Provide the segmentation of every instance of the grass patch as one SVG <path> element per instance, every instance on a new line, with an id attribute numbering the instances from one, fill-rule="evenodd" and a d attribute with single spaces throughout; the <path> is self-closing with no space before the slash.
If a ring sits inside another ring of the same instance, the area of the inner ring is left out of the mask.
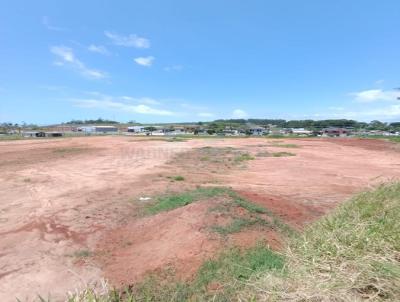
<path id="1" fill-rule="evenodd" d="M 259 151 L 256 155 L 256 157 L 267 157 L 271 155 L 267 152 L 265 151 L 264 151 L 260 152 Z"/>
<path id="2" fill-rule="evenodd" d="M 71 296 L 67 301 L 70 302 L 116 302 L 151 301 L 169 301 L 173 302 L 192 301 L 231 301 L 235 296 L 238 289 L 244 288 L 245 282 L 250 279 L 252 275 L 265 271 L 283 271 L 285 262 L 284 257 L 272 251 L 262 243 L 260 243 L 254 247 L 246 250 L 241 250 L 237 248 L 228 249 L 215 258 L 205 261 L 199 270 L 192 282 L 163 282 L 159 278 L 152 276 L 148 278 L 140 284 L 133 286 L 121 291 L 116 290 L 112 290 L 105 294 L 97 294 L 93 289 L 88 289 L 78 295 Z"/>
<path id="3" fill-rule="evenodd" d="M 301 237 L 291 242 L 285 254 L 288 260 L 287 267 L 287 274 L 283 276 L 272 273 L 264 273 L 262 278 L 253 282 L 254 286 L 248 286 L 246 293 L 248 298 L 256 296 L 258 300 L 281 301 L 397 301 L 400 295 L 400 182 L 380 187 L 373 191 L 360 194 L 343 204 L 333 213 L 306 229 Z"/>
<path id="4" fill-rule="evenodd" d="M 173 177 L 173 180 L 178 181 L 183 181 L 186 179 L 182 176 L 178 175 L 178 176 Z"/>
<path id="5" fill-rule="evenodd" d="M 245 153 L 235 156 L 234 161 L 237 162 L 241 162 L 245 161 L 254 160 L 255 158 L 251 155 L 248 153 Z"/>
<path id="6" fill-rule="evenodd" d="M 54 153 L 59 154 L 67 154 L 81 152 L 86 150 L 85 148 L 79 147 L 67 147 L 63 148 L 57 148 L 53 150 Z"/>
<path id="7" fill-rule="evenodd" d="M 400 137 L 399 136 L 395 137 L 396 136 L 392 136 L 388 138 L 389 140 L 396 143 L 400 143 Z"/>
<path id="8" fill-rule="evenodd" d="M 200 161 L 207 161 L 218 164 L 226 164 L 230 165 L 250 160 L 256 159 L 248 153 L 244 153 L 243 151 L 230 147 L 225 147 L 219 148 L 207 146 L 198 149 Z"/>
<path id="9" fill-rule="evenodd" d="M 235 192 L 233 191 L 229 191 L 229 194 L 230 196 L 233 200 L 235 204 L 243 208 L 252 213 L 267 214 L 273 214 L 270 212 L 266 209 L 265 208 L 253 203 L 252 203 L 241 197 Z"/>
<path id="10" fill-rule="evenodd" d="M 256 218 L 234 218 L 231 223 L 225 226 L 222 226 L 216 225 L 211 228 L 212 230 L 213 231 L 219 234 L 224 236 L 240 232 L 244 229 L 256 225 L 264 225 L 268 224 L 267 221 L 258 217 L 254 217 Z"/>
<path id="11" fill-rule="evenodd" d="M 216 212 L 221 213 L 232 219 L 231 223 L 225 226 L 215 225 L 211 227 L 211 231 L 215 232 L 223 236 L 239 232 L 245 228 L 248 228 L 256 225 L 261 226 L 272 226 L 286 235 L 291 235 L 295 234 L 291 227 L 284 223 L 271 212 L 265 208 L 249 201 L 241 197 L 234 191 L 229 188 L 219 187 L 202 187 L 194 190 L 166 195 L 155 198 L 155 202 L 150 202 L 142 205 L 144 215 L 154 215 L 162 212 L 171 210 L 188 205 L 194 202 L 220 196 L 226 196 L 228 200 L 223 203 L 209 209 L 209 213 Z M 234 209 L 239 207 L 247 211 L 241 216 L 236 215 Z"/>
<path id="12" fill-rule="evenodd" d="M 275 147 L 286 148 L 299 148 L 299 145 L 293 144 L 282 144 L 278 142 L 279 143 L 275 143 L 274 145 Z"/>
<path id="13" fill-rule="evenodd" d="M 271 153 L 272 157 L 286 157 L 295 156 L 296 154 L 289 152 L 273 152 L 275 153 Z"/>
<path id="14" fill-rule="evenodd" d="M 200 268 L 194 282 L 195 286 L 206 291 L 208 286 L 213 283 L 217 283 L 226 290 L 233 284 L 234 287 L 229 290 L 235 289 L 234 282 L 237 281 L 246 281 L 254 274 L 263 271 L 282 271 L 284 267 L 284 258 L 280 255 L 272 251 L 261 242 L 254 247 L 243 251 L 238 248 L 232 248 L 220 254 L 218 258 L 206 261 Z"/>
<path id="15" fill-rule="evenodd" d="M 227 190 L 226 188 L 210 187 L 211 188 L 206 187 L 202 188 L 198 188 L 194 190 L 181 193 L 171 194 L 165 196 L 161 196 L 157 198 L 155 203 L 150 203 L 145 206 L 144 212 L 149 215 L 153 215 L 161 212 L 175 209 L 179 207 L 185 206 L 199 200 L 203 199 L 210 198 L 220 195 L 225 194 Z"/>
<path id="16" fill-rule="evenodd" d="M 185 142 L 189 140 L 189 138 L 177 137 L 176 136 L 168 138 L 164 141 L 171 142 Z"/>
<path id="17" fill-rule="evenodd" d="M 86 258 L 92 256 L 92 254 L 89 250 L 83 249 L 85 250 L 79 250 L 75 252 L 74 252 L 73 256 L 77 258 Z"/>

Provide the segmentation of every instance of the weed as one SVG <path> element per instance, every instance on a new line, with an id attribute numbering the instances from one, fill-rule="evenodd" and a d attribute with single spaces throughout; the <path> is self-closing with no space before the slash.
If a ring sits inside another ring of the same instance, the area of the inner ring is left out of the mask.
<path id="1" fill-rule="evenodd" d="M 203 199 L 210 198 L 224 194 L 227 190 L 224 188 L 217 188 L 219 187 L 211 188 L 206 187 L 202 188 L 199 188 L 192 191 L 167 195 L 165 196 L 158 197 L 155 203 L 149 203 L 145 209 L 145 213 L 150 215 L 165 211 L 173 210 L 173 209 L 187 205 L 199 200 Z"/>
<path id="2" fill-rule="evenodd" d="M 189 140 L 187 138 L 177 137 L 172 137 L 167 139 L 164 141 L 171 142 L 185 142 Z"/>
<path id="3" fill-rule="evenodd" d="M 275 143 L 274 145 L 275 147 L 286 148 L 299 148 L 299 145 L 293 144 L 287 144 Z"/>
<path id="4" fill-rule="evenodd" d="M 244 154 L 237 155 L 234 159 L 235 162 L 241 162 L 250 160 L 254 160 L 255 158 L 248 153 L 242 153 Z"/>
<path id="5" fill-rule="evenodd" d="M 225 226 L 221 226 L 217 225 L 216 226 L 212 226 L 211 230 L 221 235 L 227 235 L 240 232 L 244 229 L 255 225 L 266 225 L 267 221 L 258 217 L 254 218 L 234 218 L 231 223 Z"/>
<path id="6" fill-rule="evenodd" d="M 84 148 L 80 147 L 67 147 L 63 148 L 57 148 L 53 150 L 54 153 L 63 154 L 72 153 L 81 152 L 85 150 Z"/>
<path id="7" fill-rule="evenodd" d="M 233 191 L 229 191 L 229 194 L 232 199 L 233 199 L 234 203 L 250 212 L 254 213 L 267 214 L 272 214 L 266 209 L 256 204 L 252 203 L 241 197 L 235 192 Z"/>
<path id="8" fill-rule="evenodd" d="M 89 250 L 83 249 L 85 250 L 79 250 L 75 252 L 74 252 L 73 256 L 77 258 L 86 258 L 91 256 L 92 254 Z"/>
<path id="9" fill-rule="evenodd" d="M 183 181 L 186 179 L 182 176 L 179 175 L 172 178 L 176 181 Z"/>
<path id="10" fill-rule="evenodd" d="M 276 152 L 272 153 L 272 156 L 275 157 L 284 157 L 295 156 L 296 154 L 288 152 Z"/>
<path id="11" fill-rule="evenodd" d="M 121 290 L 110 290 L 106 293 L 98 294 L 92 289 L 87 289 L 81 293 L 70 296 L 67 302 L 122 302 L 145 301 L 169 301 L 173 302 L 190 301 L 232 301 L 238 290 L 244 288 L 245 283 L 253 275 L 263 271 L 283 271 L 285 260 L 281 255 L 272 251 L 262 243 L 256 244 L 256 246 L 246 250 L 242 250 L 238 248 L 232 248 L 223 252 L 216 258 L 205 261 L 194 278 L 193 282 L 164 282 L 158 277 L 154 276 L 150 276 L 141 283 Z M 217 285 L 217 290 L 211 289 L 212 285 Z"/>

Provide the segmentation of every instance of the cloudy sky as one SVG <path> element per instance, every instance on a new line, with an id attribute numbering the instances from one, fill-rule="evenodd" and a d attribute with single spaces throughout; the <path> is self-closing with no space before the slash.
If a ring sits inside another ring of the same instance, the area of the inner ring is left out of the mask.
<path id="1" fill-rule="evenodd" d="M 277 1 L 257 0 L 213 0 L 191 1 L 186 0 L 106 1 L 95 0 L 43 1 L 13 1 L 0 1 L 0 122 L 32 122 L 41 124 L 101 117 L 122 121 L 155 122 L 212 120 L 219 118 L 274 118 L 297 119 L 349 118 L 366 121 L 377 119 L 388 121 L 400 120 L 400 86 L 400 0 Z"/>

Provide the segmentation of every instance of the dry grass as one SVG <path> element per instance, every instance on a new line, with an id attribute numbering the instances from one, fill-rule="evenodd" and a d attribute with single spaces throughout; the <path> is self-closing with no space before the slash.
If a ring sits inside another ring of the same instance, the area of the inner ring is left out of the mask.
<path id="1" fill-rule="evenodd" d="M 308 228 L 301 237 L 290 243 L 286 251 L 287 267 L 284 274 L 277 274 L 268 272 L 258 276 L 249 284 L 246 291 L 240 294 L 245 300 L 253 298 L 259 301 L 349 301 L 398 301 L 400 294 L 400 183 L 380 187 L 372 192 L 360 194 L 342 206 L 334 213 Z"/>

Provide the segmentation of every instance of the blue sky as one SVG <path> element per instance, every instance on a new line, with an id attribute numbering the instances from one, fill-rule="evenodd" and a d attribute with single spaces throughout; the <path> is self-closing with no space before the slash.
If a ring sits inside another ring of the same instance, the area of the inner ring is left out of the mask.
<path id="1" fill-rule="evenodd" d="M 212 120 L 219 118 L 274 118 L 297 119 L 349 118 L 366 121 L 377 119 L 388 121 L 400 121 L 400 92 L 393 89 L 400 86 L 400 1 L 396 0 L 276 1 L 261 0 L 245 1 L 234 0 L 116 1 L 87 0 L 83 1 L 28 1 L 12 0 L 0 2 L 0 122 L 30 122 L 42 124 L 101 117 L 122 121 L 159 122 Z"/>

